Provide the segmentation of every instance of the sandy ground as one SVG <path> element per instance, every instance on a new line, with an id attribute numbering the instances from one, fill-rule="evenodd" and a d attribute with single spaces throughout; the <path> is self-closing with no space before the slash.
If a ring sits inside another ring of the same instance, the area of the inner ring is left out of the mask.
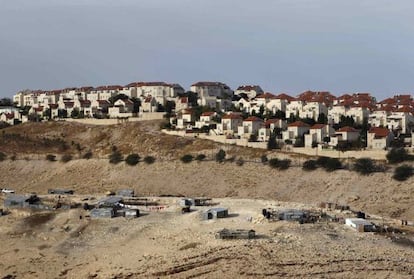
<path id="1" fill-rule="evenodd" d="M 194 206 L 192 213 L 182 214 L 176 206 L 177 198 L 159 198 L 159 202 L 165 205 L 164 209 L 158 211 L 143 207 L 144 216 L 134 219 L 117 218 L 109 219 L 91 219 L 83 217 L 88 213 L 82 209 L 62 210 L 34 213 L 13 209 L 10 215 L 0 217 L 0 233 L 1 249 L 0 276 L 10 276 L 9 278 L 210 278 L 263 278 L 267 277 L 300 278 L 414 278 L 414 243 L 408 240 L 397 242 L 389 237 L 372 233 L 359 233 L 341 223 L 329 223 L 301 224 L 282 221 L 269 222 L 261 216 L 261 208 L 313 208 L 313 206 L 293 203 L 287 203 L 258 199 L 213 199 L 219 206 L 229 208 L 230 217 L 216 220 L 202 220 L 201 213 L 207 208 Z M 258 237 L 250 240 L 221 240 L 214 237 L 216 231 L 223 228 L 254 229 Z M 412 234 L 405 234 L 400 236 L 412 240 Z M 375 222 L 385 222 L 380 218 Z"/>

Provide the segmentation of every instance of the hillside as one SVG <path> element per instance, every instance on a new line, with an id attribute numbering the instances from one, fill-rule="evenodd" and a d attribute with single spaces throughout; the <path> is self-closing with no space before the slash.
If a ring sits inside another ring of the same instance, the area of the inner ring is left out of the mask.
<path id="1" fill-rule="evenodd" d="M 258 198 L 311 203 L 330 201 L 347 204 L 355 208 L 381 215 L 414 220 L 414 178 L 404 182 L 397 182 L 391 178 L 392 173 L 378 173 L 367 176 L 363 176 L 344 170 L 328 173 L 323 170 L 305 172 L 299 167 L 305 159 L 301 157 L 293 157 L 293 164 L 297 166 L 284 171 L 278 171 L 260 163 L 260 156 L 264 154 L 270 157 L 286 157 L 286 154 L 270 153 L 266 151 L 230 146 L 224 146 L 205 140 L 176 137 L 163 134 L 158 130 L 159 122 L 140 122 L 102 127 L 63 122 L 50 122 L 21 125 L 3 129 L 1 138 L 0 151 L 17 158 L 0 162 L 0 186 L 15 189 L 19 192 L 30 192 L 45 193 L 48 188 L 71 188 L 80 193 L 90 193 L 128 187 L 143 195 L 176 195 L 221 197 Z M 220 164 L 213 161 L 195 162 L 184 164 L 177 159 L 184 154 L 206 154 L 208 159 L 212 159 L 219 148 L 224 148 L 229 156 L 243 157 L 246 161 L 242 167 L 230 162 Z M 108 157 L 112 146 L 116 146 L 124 155 L 134 152 L 142 156 L 151 155 L 157 158 L 155 164 L 149 165 L 142 162 L 132 168 L 123 162 L 116 165 L 109 164 Z M 73 154 L 75 159 L 67 163 L 45 161 L 45 154 Z M 86 151 L 92 151 L 93 159 L 79 159 Z"/>

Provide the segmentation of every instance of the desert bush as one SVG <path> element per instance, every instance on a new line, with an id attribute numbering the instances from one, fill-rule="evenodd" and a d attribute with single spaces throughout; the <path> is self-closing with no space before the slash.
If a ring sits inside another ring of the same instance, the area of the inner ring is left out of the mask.
<path id="1" fill-rule="evenodd" d="M 387 153 L 386 157 L 389 163 L 391 164 L 395 164 L 409 160 L 413 160 L 413 156 L 410 156 L 405 148 L 393 148 Z"/>
<path id="2" fill-rule="evenodd" d="M 317 161 L 315 160 L 308 160 L 303 163 L 302 169 L 306 171 L 311 171 L 317 169 L 318 165 L 317 166 Z"/>
<path id="3" fill-rule="evenodd" d="M 316 161 L 317 166 L 322 167 L 324 168 L 326 165 L 329 159 L 329 157 L 321 156 L 322 157 L 318 157 L 318 159 Z"/>
<path id="4" fill-rule="evenodd" d="M 328 158 L 328 159 L 324 167 L 326 171 L 330 172 L 335 170 L 340 169 L 342 168 L 342 164 L 340 160 L 337 158 Z"/>
<path id="5" fill-rule="evenodd" d="M 268 161 L 268 159 L 266 155 L 262 155 L 261 158 L 261 163 L 266 164 Z"/>
<path id="6" fill-rule="evenodd" d="M 47 154 L 46 156 L 46 160 L 51 161 L 51 162 L 56 161 L 56 155 L 51 154 Z"/>
<path id="7" fill-rule="evenodd" d="M 404 181 L 411 177 L 413 175 L 414 175 L 414 168 L 408 165 L 401 165 L 395 169 L 393 177 L 394 179 L 400 181 Z"/>
<path id="8" fill-rule="evenodd" d="M 92 151 L 89 151 L 85 153 L 82 157 L 84 159 L 88 159 L 92 158 L 93 154 Z"/>
<path id="9" fill-rule="evenodd" d="M 221 149 L 216 153 L 215 160 L 216 158 L 216 162 L 222 163 L 224 160 L 226 156 L 226 152 L 222 149 Z"/>
<path id="10" fill-rule="evenodd" d="M 109 162 L 112 164 L 116 164 L 120 163 L 123 159 L 123 154 L 122 156 L 121 152 L 116 149 L 113 149 L 113 151 L 110 155 L 109 158 Z"/>
<path id="11" fill-rule="evenodd" d="M 7 157 L 7 155 L 5 153 L 1 152 L 0 152 L 0 161 L 2 161 L 6 159 Z"/>
<path id="12" fill-rule="evenodd" d="M 133 166 L 138 164 L 140 159 L 140 156 L 138 154 L 134 153 L 132 154 L 130 154 L 126 157 L 125 162 L 129 165 Z"/>
<path id="13" fill-rule="evenodd" d="M 287 159 L 284 159 L 280 160 L 276 158 L 271 158 L 268 163 L 271 168 L 276 168 L 280 170 L 285 170 L 289 168 L 290 166 L 291 160 Z"/>
<path id="14" fill-rule="evenodd" d="M 194 157 L 190 154 L 187 154 L 183 156 L 179 159 L 184 163 L 189 163 L 193 161 Z"/>
<path id="15" fill-rule="evenodd" d="M 204 160 L 206 157 L 206 155 L 202 154 L 200 154 L 196 156 L 195 159 L 195 160 L 200 161 Z"/>
<path id="16" fill-rule="evenodd" d="M 241 157 L 236 160 L 236 165 L 239 166 L 243 166 L 244 164 L 244 159 Z"/>
<path id="17" fill-rule="evenodd" d="M 71 161 L 73 157 L 72 156 L 71 154 L 64 154 L 61 158 L 61 162 L 65 163 Z"/>
<path id="18" fill-rule="evenodd" d="M 377 168 L 375 164 L 372 159 L 368 158 L 361 158 L 356 160 L 353 166 L 353 170 L 361 174 L 366 175 L 367 175 L 376 171 L 377 171 Z"/>
<path id="19" fill-rule="evenodd" d="M 144 162 L 147 164 L 153 164 L 155 161 L 155 157 L 151 156 L 148 156 L 144 157 Z"/>

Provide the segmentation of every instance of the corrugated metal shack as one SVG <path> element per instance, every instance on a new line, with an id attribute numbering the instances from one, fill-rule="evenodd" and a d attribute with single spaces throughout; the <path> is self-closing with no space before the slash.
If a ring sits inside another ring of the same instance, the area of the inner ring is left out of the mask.
<path id="1" fill-rule="evenodd" d="M 134 218 L 138 218 L 140 215 L 140 211 L 137 209 L 119 209 L 117 210 L 116 211 L 116 215 L 117 217 Z"/>
<path id="2" fill-rule="evenodd" d="M 118 195 L 116 196 L 127 197 L 134 197 L 135 195 L 134 190 L 130 189 L 120 189 L 122 190 L 118 190 L 116 194 Z"/>
<path id="3" fill-rule="evenodd" d="M 8 195 L 4 201 L 4 205 L 5 207 L 26 208 L 41 208 L 42 206 L 40 198 L 33 194 L 34 195 Z"/>
<path id="4" fill-rule="evenodd" d="M 99 201 L 98 202 L 97 207 L 100 208 L 118 208 L 122 207 L 119 205 L 122 203 L 123 199 L 122 197 L 116 196 L 111 196 L 103 198 Z"/>
<path id="5" fill-rule="evenodd" d="M 222 229 L 215 234 L 215 238 L 218 239 L 251 239 L 255 238 L 255 232 L 254 230 L 234 229 Z"/>
<path id="6" fill-rule="evenodd" d="M 351 227 L 360 232 L 371 232 L 375 231 L 375 226 L 370 222 L 365 219 L 359 218 L 346 218 L 345 220 L 345 224 Z"/>
<path id="7" fill-rule="evenodd" d="M 287 209 L 289 210 L 284 210 L 279 212 L 279 220 L 293 221 L 297 221 L 306 220 L 307 218 L 307 214 L 306 212 L 302 210 L 292 209 Z"/>
<path id="8" fill-rule="evenodd" d="M 74 194 L 74 190 L 66 189 L 48 189 L 48 194 L 66 195 L 72 195 Z"/>
<path id="9" fill-rule="evenodd" d="M 213 208 L 209 209 L 203 213 L 203 219 L 207 220 L 208 219 L 224 218 L 228 217 L 228 209 L 226 208 Z"/>
<path id="10" fill-rule="evenodd" d="M 115 215 L 114 209 L 110 208 L 95 208 L 90 211 L 90 217 L 93 218 L 113 218 Z"/>

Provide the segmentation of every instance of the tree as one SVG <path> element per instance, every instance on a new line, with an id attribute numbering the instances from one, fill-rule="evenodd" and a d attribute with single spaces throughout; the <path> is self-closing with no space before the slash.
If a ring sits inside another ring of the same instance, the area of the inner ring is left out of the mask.
<path id="1" fill-rule="evenodd" d="M 190 154 L 187 154 L 183 156 L 179 159 L 184 163 L 189 163 L 193 161 L 194 157 Z"/>
<path id="2" fill-rule="evenodd" d="M 326 115 L 324 113 L 320 113 L 318 116 L 317 123 L 323 124 L 327 124 L 328 123 L 328 119 Z"/>
<path id="3" fill-rule="evenodd" d="M 308 160 L 303 163 L 302 169 L 306 171 L 311 171 L 317 169 L 317 164 L 316 160 Z"/>
<path id="4" fill-rule="evenodd" d="M 410 156 L 406 150 L 407 149 L 401 148 L 392 148 L 386 155 L 386 157 L 388 161 L 390 164 L 394 164 L 398 163 L 403 162 L 410 159 Z"/>
<path id="5" fill-rule="evenodd" d="M 216 153 L 215 160 L 216 158 L 216 162 L 222 163 L 224 160 L 226 156 L 226 152 L 222 149 L 221 149 Z"/>
<path id="6" fill-rule="evenodd" d="M 393 177 L 394 179 L 400 181 L 404 181 L 411 177 L 413 175 L 414 175 L 414 168 L 408 165 L 401 165 L 395 169 Z"/>
<path id="7" fill-rule="evenodd" d="M 287 159 L 282 159 L 282 160 L 275 158 L 273 158 L 269 160 L 268 163 L 271 168 L 276 168 L 280 170 L 285 170 L 289 168 L 290 166 L 291 160 Z"/>
<path id="8" fill-rule="evenodd" d="M 72 159 L 72 155 L 70 154 L 64 154 L 61 158 L 61 162 L 65 163 L 71 161 Z"/>
<path id="9" fill-rule="evenodd" d="M 277 110 L 274 116 L 275 118 L 285 120 L 286 118 L 286 113 L 284 111 L 278 110 Z"/>
<path id="10" fill-rule="evenodd" d="M 131 154 L 130 154 L 126 157 L 125 162 L 129 165 L 133 166 L 138 164 L 140 159 L 140 156 L 138 154 L 134 153 L 133 153 Z"/>
<path id="11" fill-rule="evenodd" d="M 139 111 L 139 109 L 141 105 L 141 100 L 139 98 L 133 97 L 134 98 L 131 98 L 132 103 L 133 101 L 133 111 L 131 112 L 135 113 L 138 113 Z"/>
<path id="12" fill-rule="evenodd" d="M 63 109 L 59 109 L 58 112 L 58 117 L 61 118 L 67 118 L 68 116 L 67 110 Z"/>
<path id="13" fill-rule="evenodd" d="M 79 108 L 74 108 L 71 113 L 71 118 L 79 118 L 80 114 L 80 112 Z"/>
<path id="14" fill-rule="evenodd" d="M 147 164 L 153 164 L 155 161 L 155 157 L 151 156 L 148 156 L 144 157 L 144 162 Z"/>
<path id="15" fill-rule="evenodd" d="M 337 158 L 328 158 L 326 163 L 324 167 L 326 171 L 330 172 L 335 170 L 340 169 L 342 168 L 342 164 L 340 160 Z"/>
<path id="16" fill-rule="evenodd" d="M 0 106 L 13 106 L 13 101 L 9 98 L 4 98 L 0 99 Z"/>
<path id="17" fill-rule="evenodd" d="M 204 160 L 206 157 L 206 155 L 202 154 L 200 154 L 196 156 L 195 159 L 195 160 L 200 161 Z"/>
<path id="18" fill-rule="evenodd" d="M 112 164 L 117 164 L 123 160 L 123 156 L 120 151 L 119 152 L 116 146 L 112 146 L 112 152 L 109 157 L 109 162 Z"/>

